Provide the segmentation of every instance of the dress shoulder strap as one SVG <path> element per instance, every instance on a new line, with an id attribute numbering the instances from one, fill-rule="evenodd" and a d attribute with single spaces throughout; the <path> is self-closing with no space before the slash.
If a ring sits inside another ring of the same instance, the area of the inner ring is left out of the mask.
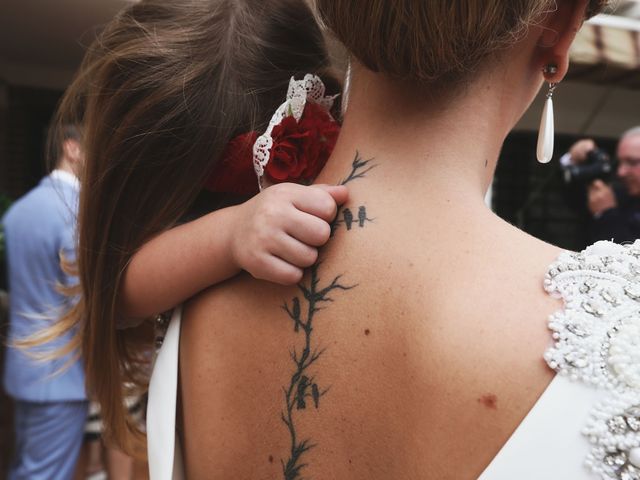
<path id="1" fill-rule="evenodd" d="M 585 461 L 587 466 L 603 480 L 640 480 L 640 240 L 632 245 L 619 245 L 609 242 L 599 242 L 579 253 L 565 252 L 550 267 L 545 277 L 545 289 L 552 295 L 563 299 L 565 308 L 550 317 L 549 326 L 553 334 L 554 344 L 545 354 L 545 359 L 551 368 L 575 381 L 579 381 L 606 392 L 605 400 L 595 405 L 582 432 L 591 444 L 591 450 Z"/>
<path id="2" fill-rule="evenodd" d="M 155 362 L 149 386 L 149 396 L 147 408 L 147 440 L 148 460 L 151 480 L 184 480 L 184 473 L 179 442 L 176 436 L 176 412 L 178 389 L 178 371 L 180 331 L 182 308 L 178 307 L 174 311 Z"/>

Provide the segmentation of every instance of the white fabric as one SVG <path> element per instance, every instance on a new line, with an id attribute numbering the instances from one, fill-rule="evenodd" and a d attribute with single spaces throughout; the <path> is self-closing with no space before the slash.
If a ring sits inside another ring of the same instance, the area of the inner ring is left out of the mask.
<path id="1" fill-rule="evenodd" d="M 579 253 L 566 252 L 551 266 L 545 278 L 545 289 L 551 294 L 564 299 L 565 308 L 550 317 L 549 324 L 555 343 L 544 355 L 550 367 L 573 380 L 602 392 L 602 397 L 592 405 L 582 429 L 585 453 L 584 460 L 585 468 L 602 480 L 640 480 L 640 240 L 632 245 L 621 246 L 610 242 L 598 242 Z"/>
<path id="2" fill-rule="evenodd" d="M 79 192 L 80 186 L 80 182 L 78 178 L 73 174 L 64 170 L 59 169 L 55 169 L 50 173 L 50 177 L 54 179 L 59 180 L 72 186 Z"/>
<path id="3" fill-rule="evenodd" d="M 640 241 L 625 247 L 608 242 L 599 242 L 580 253 L 565 252 L 549 268 L 544 281 L 545 288 L 550 294 L 563 298 L 565 307 L 550 317 L 549 324 L 555 342 L 545 354 L 546 361 L 558 373 L 500 451 L 481 475 L 478 480 L 640 480 L 640 449 Z M 154 369 L 150 387 L 147 423 L 151 480 L 183 480 L 182 461 L 175 433 L 179 343 L 181 312 L 179 308 L 174 314 Z"/>
<path id="4" fill-rule="evenodd" d="M 590 410 L 601 396 L 602 392 L 569 380 L 565 375 L 556 376 L 504 446 L 478 479 L 483 480 L 592 480 L 597 479 L 584 468 L 584 461 L 588 451 L 588 444 L 581 434 Z"/>
<path id="5" fill-rule="evenodd" d="M 179 440 L 176 435 L 176 406 L 178 391 L 178 374 L 180 330 L 182 307 L 174 311 L 161 348 L 155 362 L 149 388 L 149 396 L 147 408 L 147 444 L 150 478 L 154 480 L 185 480 Z"/>

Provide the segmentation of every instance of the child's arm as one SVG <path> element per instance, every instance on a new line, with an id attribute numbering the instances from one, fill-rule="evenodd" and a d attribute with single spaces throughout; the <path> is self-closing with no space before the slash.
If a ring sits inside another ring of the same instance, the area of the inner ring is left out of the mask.
<path id="1" fill-rule="evenodd" d="M 243 268 L 255 277 L 283 284 L 297 283 L 303 275 L 303 269 L 316 262 L 317 248 L 325 244 L 330 235 L 329 223 L 335 216 L 338 204 L 345 203 L 348 195 L 346 187 L 313 186 L 307 187 L 291 184 L 279 184 L 269 188 L 242 205 L 222 209 L 163 233 L 146 243 L 133 257 L 126 271 L 121 291 L 120 311 L 126 319 L 123 326 L 133 326 L 142 319 L 170 309 L 206 288 L 234 276 Z"/>

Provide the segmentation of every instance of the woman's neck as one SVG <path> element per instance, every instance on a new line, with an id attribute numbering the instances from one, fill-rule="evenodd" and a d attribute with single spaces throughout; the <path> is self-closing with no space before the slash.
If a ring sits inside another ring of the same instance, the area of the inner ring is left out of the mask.
<path id="1" fill-rule="evenodd" d="M 408 90 L 398 83 L 360 67 L 355 69 L 348 106 L 341 135 L 332 160 L 341 163 L 347 163 L 357 149 L 365 156 L 375 156 L 379 163 L 385 163 L 385 181 L 391 182 L 397 173 L 398 181 L 428 186 L 428 191 L 439 198 L 455 198 L 459 201 L 482 202 L 492 179 L 503 140 L 524 109 L 523 93 L 517 86 L 510 88 L 504 78 L 500 79 L 487 75 L 479 77 L 451 99 L 443 96 L 406 94 Z"/>

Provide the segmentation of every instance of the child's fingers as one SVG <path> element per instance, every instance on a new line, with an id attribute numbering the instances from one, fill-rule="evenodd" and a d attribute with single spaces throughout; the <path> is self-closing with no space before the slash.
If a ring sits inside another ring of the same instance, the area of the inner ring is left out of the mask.
<path id="1" fill-rule="evenodd" d="M 342 185 L 334 185 L 316 184 L 318 185 L 313 185 L 313 187 L 322 189 L 328 193 L 332 196 L 337 205 L 343 205 L 348 201 L 349 197 L 349 192 L 347 187 Z"/>
<path id="2" fill-rule="evenodd" d="M 336 202 L 331 195 L 322 188 L 310 187 L 303 187 L 304 189 L 297 192 L 292 199 L 292 203 L 297 209 L 315 216 L 329 222 L 334 218 L 337 212 L 337 207 Z"/>
<path id="3" fill-rule="evenodd" d="M 289 222 L 285 227 L 286 233 L 303 243 L 315 247 L 319 247 L 324 245 L 330 239 L 331 229 L 328 223 L 320 218 L 311 214 L 297 210 L 294 221 Z"/>
<path id="4" fill-rule="evenodd" d="M 283 285 L 292 285 L 300 282 L 304 274 L 303 269 L 289 263 L 284 260 L 273 255 L 269 255 L 264 261 L 261 270 L 257 272 L 250 272 L 254 277 Z"/>
<path id="5" fill-rule="evenodd" d="M 315 263 L 318 257 L 318 252 L 315 248 L 311 247 L 291 236 L 283 234 L 281 238 L 279 238 L 276 246 L 272 249 L 271 253 L 288 263 L 300 268 L 305 268 L 309 267 Z"/>

